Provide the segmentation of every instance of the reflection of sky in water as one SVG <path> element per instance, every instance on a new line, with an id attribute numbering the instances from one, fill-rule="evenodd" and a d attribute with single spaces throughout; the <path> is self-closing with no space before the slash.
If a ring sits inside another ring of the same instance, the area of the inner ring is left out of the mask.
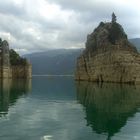
<path id="1" fill-rule="evenodd" d="M 87 140 L 85 139 L 91 140 L 95 139 L 96 140 L 105 140 L 108 134 L 104 133 L 99 134 L 92 130 L 91 125 L 87 126 L 87 115 L 86 109 L 83 104 L 79 104 L 77 100 L 77 88 L 72 78 L 65 77 L 53 78 L 42 77 L 42 78 L 37 77 L 33 77 L 32 86 L 32 90 L 23 90 L 16 89 L 18 95 L 15 95 L 15 90 L 9 91 L 11 95 L 10 96 L 9 103 L 11 99 L 13 104 L 8 104 L 8 111 L 6 115 L 0 118 L 0 140 L 43 140 Z M 140 113 L 136 111 L 131 117 L 127 117 L 126 124 L 120 128 L 119 132 L 115 133 L 111 139 L 115 140 L 136 139 L 136 140 L 140 138 Z M 100 92 L 100 87 L 96 89 Z M 86 87 L 82 86 L 83 87 L 82 92 Z M 97 123 L 95 120 L 95 127 Z M 23 94 L 19 94 L 20 91 Z M 21 87 L 26 87 L 25 85 Z M 133 108 L 129 110 L 133 110 Z M 14 97 L 11 96 L 14 95 Z"/>
<path id="2" fill-rule="evenodd" d="M 53 136 L 49 135 L 45 135 L 47 136 L 42 136 L 44 137 L 40 139 L 42 140 L 52 140 Z"/>

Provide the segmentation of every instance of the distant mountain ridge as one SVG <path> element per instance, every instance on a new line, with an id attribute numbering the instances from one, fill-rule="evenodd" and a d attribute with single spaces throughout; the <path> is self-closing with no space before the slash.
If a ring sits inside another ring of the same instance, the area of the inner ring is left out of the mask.
<path id="1" fill-rule="evenodd" d="M 137 47 L 138 51 L 140 51 L 140 38 L 135 38 L 133 39 L 129 39 L 129 40 L 133 45 Z"/>
<path id="2" fill-rule="evenodd" d="M 53 50 L 49 50 L 44 52 L 40 52 L 24 55 L 24 57 L 28 58 L 32 65 L 33 74 L 35 75 L 36 74 L 40 75 L 49 74 L 74 74 L 76 64 L 76 60 L 79 55 L 80 55 L 83 50 L 84 49 L 55 49 Z M 140 38 L 135 38 L 133 39 L 129 39 L 130 42 L 136 46 L 139 51 L 140 51 Z"/>
<path id="3" fill-rule="evenodd" d="M 33 75 L 44 75 L 46 74 L 51 75 L 70 74 L 74 74 L 74 73 L 76 62 L 77 57 L 78 57 L 83 49 L 56 49 L 54 50 L 49 50 L 45 52 L 41 52 L 25 55 L 23 56 L 25 57 L 31 62 L 32 66 L 32 71 Z"/>

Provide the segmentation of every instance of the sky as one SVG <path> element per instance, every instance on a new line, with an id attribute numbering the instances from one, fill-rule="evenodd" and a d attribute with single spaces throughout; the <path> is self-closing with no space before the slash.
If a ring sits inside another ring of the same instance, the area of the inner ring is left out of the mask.
<path id="1" fill-rule="evenodd" d="M 49 49 L 54 49 L 63 48 L 67 49 L 72 48 L 83 48 L 85 45 L 87 34 L 90 34 L 98 25 L 101 21 L 106 22 L 111 21 L 111 15 L 114 11 L 117 17 L 117 21 L 122 25 L 129 38 L 140 38 L 140 7 L 139 9 L 140 1 L 138 0 L 82 0 L 22 0 L 0 0 L 0 36 L 3 40 L 7 40 L 9 42 L 9 46 L 17 51 L 21 54 L 31 53 L 41 51 L 45 51 Z"/>

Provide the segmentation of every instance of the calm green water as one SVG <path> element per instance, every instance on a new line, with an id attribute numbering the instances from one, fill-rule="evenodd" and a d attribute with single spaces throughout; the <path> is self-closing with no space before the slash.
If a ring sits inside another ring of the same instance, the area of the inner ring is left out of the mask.
<path id="1" fill-rule="evenodd" d="M 114 84 L 107 84 L 99 85 L 94 83 L 81 82 L 79 83 L 74 81 L 72 77 L 33 77 L 32 81 L 22 80 L 15 81 L 7 80 L 0 81 L 0 140 L 140 140 L 140 86 L 134 86 Z"/>

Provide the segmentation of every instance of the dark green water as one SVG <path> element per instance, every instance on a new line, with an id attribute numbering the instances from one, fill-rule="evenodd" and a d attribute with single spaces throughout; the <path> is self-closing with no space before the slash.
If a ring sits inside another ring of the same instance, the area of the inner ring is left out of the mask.
<path id="1" fill-rule="evenodd" d="M 140 86 L 136 86 L 113 84 L 107 84 L 99 85 L 94 83 L 80 82 L 74 82 L 73 78 L 69 77 L 33 77 L 32 81 L 22 80 L 15 81 L 7 80 L 0 81 L 0 140 L 139 140 L 140 138 Z"/>

